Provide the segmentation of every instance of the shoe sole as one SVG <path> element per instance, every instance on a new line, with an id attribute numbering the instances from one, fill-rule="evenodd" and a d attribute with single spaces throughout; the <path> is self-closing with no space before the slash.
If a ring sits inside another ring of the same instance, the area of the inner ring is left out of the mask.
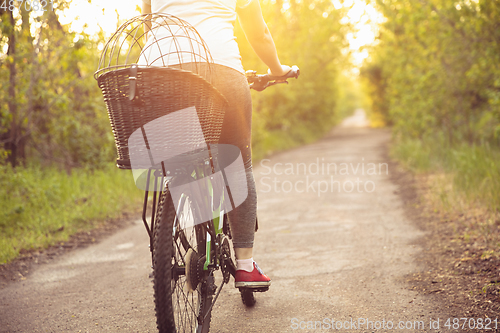
<path id="1" fill-rule="evenodd" d="M 235 288 L 256 288 L 267 287 L 271 285 L 271 281 L 252 282 L 248 282 L 242 281 L 240 282 L 235 282 Z"/>

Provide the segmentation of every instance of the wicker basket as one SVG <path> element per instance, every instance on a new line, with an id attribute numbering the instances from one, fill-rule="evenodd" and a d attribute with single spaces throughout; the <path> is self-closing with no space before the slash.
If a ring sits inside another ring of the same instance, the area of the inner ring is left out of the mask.
<path id="1" fill-rule="evenodd" d="M 193 135 L 186 144 L 191 145 L 193 150 L 197 149 L 204 144 L 216 144 L 220 136 L 224 114 L 227 104 L 226 100 L 212 85 L 199 75 L 188 71 L 174 68 L 160 68 L 156 67 L 144 68 L 131 67 L 124 69 L 119 69 L 107 72 L 98 77 L 98 84 L 102 91 L 110 120 L 118 153 L 117 164 L 120 169 L 131 169 L 130 153 L 131 149 L 141 150 L 145 147 L 130 147 L 128 141 L 132 133 L 154 120 L 173 112 L 195 106 L 199 123 L 194 122 L 181 124 L 177 123 L 165 124 L 165 128 L 159 129 L 167 132 L 170 136 L 178 134 L 186 138 L 186 133 L 195 133 L 195 129 L 201 125 L 204 142 L 200 142 L 200 136 Z M 169 149 L 169 142 L 165 142 L 165 149 Z"/>
<path id="2" fill-rule="evenodd" d="M 109 40 L 103 49 L 97 70 L 94 75 L 103 94 L 114 136 L 118 154 L 117 163 L 121 169 L 136 169 L 136 156 L 152 156 L 148 146 L 148 137 L 154 137 L 156 153 L 160 150 L 176 153 L 175 144 L 182 140 L 181 146 L 184 152 L 195 151 L 210 144 L 216 144 L 219 138 L 227 102 L 223 96 L 211 85 L 213 79 L 212 70 L 213 60 L 205 43 L 197 31 L 189 23 L 172 15 L 156 13 L 134 17 L 123 24 Z M 197 114 L 184 120 L 174 117 L 167 119 L 178 119 L 170 122 L 154 121 L 174 112 L 194 106 Z M 138 130 L 143 131 L 144 137 L 142 144 L 131 139 L 131 135 Z M 154 167 L 158 159 L 152 159 L 148 167 L 145 162 L 139 167 L 147 169 Z M 151 125 L 153 121 L 156 125 L 152 133 L 145 133 L 144 126 Z M 145 26 L 150 27 L 147 33 Z"/>

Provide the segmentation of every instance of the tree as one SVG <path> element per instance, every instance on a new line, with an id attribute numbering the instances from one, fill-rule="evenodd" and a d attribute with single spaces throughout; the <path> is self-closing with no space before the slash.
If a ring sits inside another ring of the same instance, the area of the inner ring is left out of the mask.
<path id="1" fill-rule="evenodd" d="M 262 1 L 262 7 L 264 16 L 275 41 L 280 59 L 285 64 L 298 65 L 301 71 L 299 80 L 286 87 L 277 86 L 262 93 L 254 95 L 254 134 L 253 139 L 256 145 L 272 132 L 284 132 L 296 142 L 303 142 L 320 136 L 330 129 L 336 120 L 336 103 L 338 92 L 338 77 L 342 69 L 347 66 L 347 58 L 341 53 L 347 42 L 345 38 L 348 27 L 341 25 L 340 20 L 345 13 L 344 9 L 336 10 L 331 1 L 318 1 L 308 0 L 284 2 L 278 1 Z M 236 34 L 245 68 L 264 72 L 268 69 L 255 55 L 246 41 L 243 32 L 238 27 Z"/>
<path id="2" fill-rule="evenodd" d="M 39 161 L 43 163 L 57 163 L 67 168 L 87 164 L 98 164 L 104 160 L 111 160 L 112 152 L 112 140 L 105 110 L 99 90 L 92 76 L 99 52 L 96 45 L 104 40 L 102 34 L 98 37 L 92 37 L 82 33 L 69 33 L 67 28 L 59 22 L 58 13 L 69 6 L 70 1 L 59 1 L 54 7 L 53 11 L 49 10 L 40 16 L 34 16 L 32 12 L 21 10 L 16 13 L 10 11 L 2 13 L 2 36 L 0 46 L 8 45 L 7 56 L 3 58 L 0 74 L 0 85 L 8 87 L 8 94 L 0 95 L 0 106 L 2 104 L 0 141 L 7 156 L 7 162 L 13 166 L 30 161 Z"/>
<path id="3" fill-rule="evenodd" d="M 381 30 L 378 45 L 373 49 L 372 61 L 365 66 L 363 73 L 365 78 L 371 82 L 371 92 L 375 110 L 389 110 L 381 113 L 395 124 L 395 131 L 404 137 L 421 138 L 428 136 L 441 136 L 450 144 L 465 142 L 471 145 L 488 143 L 498 147 L 500 143 L 500 119 L 499 114 L 500 102 L 500 71 L 498 65 L 500 58 L 500 30 L 498 24 L 500 17 L 500 1 L 487 1 L 475 2 L 471 1 L 421 0 L 417 1 L 401 0 L 377 0 L 378 6 L 387 19 Z M 376 70 L 380 79 L 374 79 Z"/>

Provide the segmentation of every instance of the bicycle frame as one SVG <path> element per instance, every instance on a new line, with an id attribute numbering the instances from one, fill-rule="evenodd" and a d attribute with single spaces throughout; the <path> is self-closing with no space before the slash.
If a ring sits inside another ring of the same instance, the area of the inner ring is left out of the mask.
<path id="1" fill-rule="evenodd" d="M 145 191 L 143 206 L 142 220 L 150 239 L 150 250 L 153 255 L 154 248 L 154 232 L 156 216 L 156 211 L 161 201 L 161 195 L 157 195 L 159 188 L 184 181 L 187 179 L 194 180 L 205 178 L 207 179 L 206 186 L 208 186 L 206 193 L 210 194 L 205 198 L 212 209 L 212 219 L 199 225 L 206 231 L 206 246 L 205 251 L 206 259 L 203 268 L 206 271 L 210 269 L 215 270 L 220 269 L 220 260 L 219 262 L 220 251 L 219 247 L 226 236 L 230 238 L 229 229 L 229 223 L 227 215 L 222 208 L 225 199 L 223 190 L 219 198 L 215 197 L 213 186 L 207 175 L 213 174 L 214 168 L 212 164 L 207 162 L 200 165 L 196 165 L 184 168 L 181 172 L 166 180 L 164 168 L 148 169 L 146 189 L 150 189 L 151 175 L 152 171 L 154 178 L 152 208 L 150 222 L 147 221 L 147 212 L 149 195 L 149 191 Z M 234 278 L 236 270 L 235 263 L 231 260 L 223 264 Z M 177 204 L 176 211 L 179 211 L 178 207 L 182 207 L 187 196 L 183 194 Z M 175 221 L 173 233 L 175 233 L 178 226 L 178 220 Z"/>

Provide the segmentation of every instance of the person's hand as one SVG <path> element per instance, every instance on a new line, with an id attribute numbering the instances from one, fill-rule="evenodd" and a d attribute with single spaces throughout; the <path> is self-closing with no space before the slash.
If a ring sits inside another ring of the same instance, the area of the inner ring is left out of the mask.
<path id="1" fill-rule="evenodd" d="M 279 77 L 283 76 L 287 74 L 291 71 L 291 67 L 286 65 L 281 65 L 281 71 L 278 70 L 280 69 L 273 71 L 272 72 L 270 68 L 268 71 L 268 74 L 275 77 Z"/>

